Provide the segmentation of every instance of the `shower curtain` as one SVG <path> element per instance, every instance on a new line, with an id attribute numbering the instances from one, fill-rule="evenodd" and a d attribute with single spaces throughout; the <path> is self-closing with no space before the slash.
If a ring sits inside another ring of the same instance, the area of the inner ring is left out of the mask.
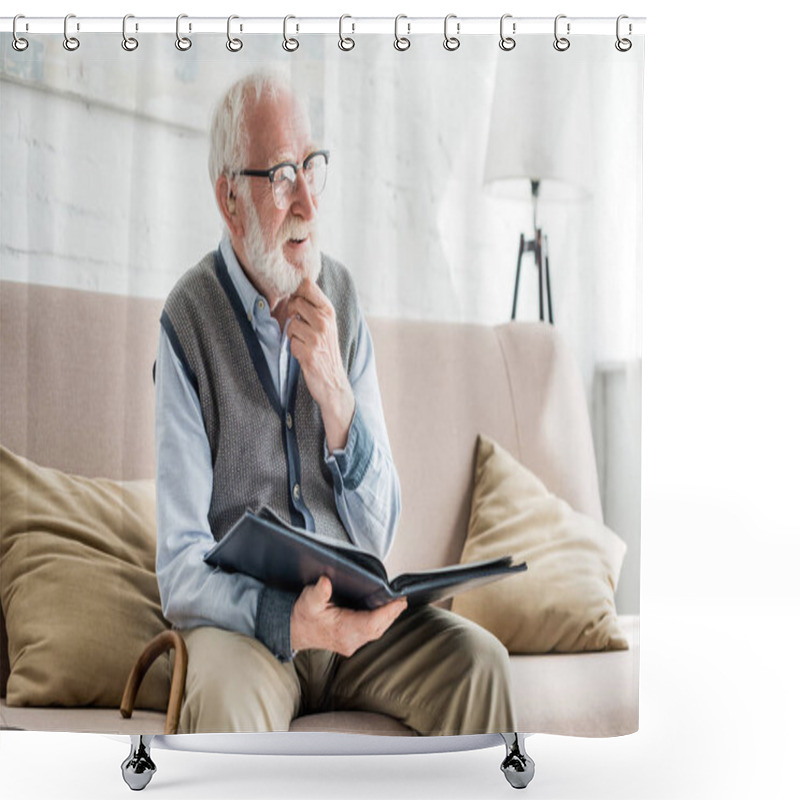
<path id="1" fill-rule="evenodd" d="M 336 310 L 342 351 L 346 337 L 376 385 L 355 395 L 371 449 L 356 449 L 356 415 L 334 466 L 317 430 L 318 465 L 298 457 L 305 474 L 318 470 L 352 543 L 381 500 L 347 520 L 340 502 L 382 455 L 398 470 L 398 521 L 382 519 L 389 575 L 507 555 L 527 571 L 446 599 L 446 613 L 489 641 L 497 663 L 451 699 L 460 710 L 494 702 L 494 689 L 504 685 L 515 730 L 596 736 L 632 733 L 638 726 L 641 355 L 641 135 L 643 43 L 606 35 L 539 35 L 459 36 L 453 20 L 443 36 L 323 35 L 233 34 L 243 45 L 219 35 L 138 34 L 136 47 L 111 34 L 29 35 L 23 50 L 2 34 L 0 273 L 3 305 L 1 444 L 3 448 L 0 589 L 4 622 L 1 725 L 34 729 L 124 731 L 117 715 L 92 716 L 118 705 L 131 663 L 149 639 L 165 629 L 228 628 L 273 655 L 280 648 L 263 617 L 276 601 L 247 576 L 227 597 L 228 611 L 215 618 L 215 583 L 210 565 L 188 561 L 213 540 L 209 529 L 179 545 L 157 526 L 155 491 L 185 491 L 207 516 L 209 486 L 186 486 L 185 473 L 155 480 L 153 361 L 169 340 L 187 404 L 198 409 L 212 457 L 203 479 L 232 481 L 213 472 L 217 453 L 200 381 L 182 329 L 160 307 L 195 265 L 204 263 L 234 321 L 249 316 L 244 297 L 269 300 L 251 278 L 249 253 L 230 226 L 217 185 L 221 173 L 271 208 L 280 204 L 271 167 L 287 161 L 294 180 L 288 215 L 314 179 L 306 157 L 325 151 L 325 185 L 309 190 L 324 272 L 342 267 L 353 297 Z M 244 160 L 209 175 L 209 130 L 214 108 L 231 85 L 252 74 L 273 75 L 303 110 L 310 135 L 269 162 Z M 391 733 L 455 733 L 406 713 L 426 692 L 424 676 L 461 645 L 451 642 L 426 655 L 400 703 L 373 702 L 380 680 L 397 671 L 384 662 L 368 693 L 348 693 L 368 671 L 345 672 L 349 654 L 335 657 L 347 686 L 332 696 L 330 675 L 295 696 L 293 717 L 364 711 L 392 719 Z M 143 682 L 133 719 L 162 726 L 176 660 L 164 654 Z M 310 381 L 279 333 L 276 382 Z M 115 368 L 98 384 L 80 370 L 113 339 Z M 229 329 L 246 353 L 258 341 L 252 318 Z M 301 655 L 290 646 L 277 662 L 294 678 Z M 298 467 L 281 448 L 277 480 Z M 178 591 L 188 584 L 184 606 L 170 606 L 166 591 Z M 465 733 L 499 733 L 471 722 Z M 195 682 L 190 650 L 186 697 Z M 335 731 L 336 717 L 318 718 L 318 724 Z M 285 423 L 275 442 L 292 442 Z M 230 177 L 232 168 L 265 174 Z M 248 428 L 250 411 L 233 403 Z M 550 393 L 550 380 L 569 386 Z"/>

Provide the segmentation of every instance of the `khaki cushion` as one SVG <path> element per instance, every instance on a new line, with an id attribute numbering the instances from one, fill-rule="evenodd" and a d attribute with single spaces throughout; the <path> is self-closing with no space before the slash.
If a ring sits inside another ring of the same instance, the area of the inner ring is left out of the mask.
<path id="1" fill-rule="evenodd" d="M 80 477 L 41 467 L 0 447 L 0 598 L 7 626 L 11 672 L 7 683 L 7 705 L 118 706 L 130 668 L 148 641 L 167 627 L 161 609 L 155 571 L 155 494 L 153 481 L 118 482 Z M 137 707 L 165 710 L 169 691 L 169 659 L 163 655 L 153 664 L 141 686 L 137 700 Z"/>
<path id="2" fill-rule="evenodd" d="M 527 561 L 527 572 L 454 597 L 453 610 L 490 630 L 514 653 L 570 652 L 627 649 L 628 644 L 617 620 L 614 595 L 626 547 L 618 536 L 592 518 L 575 512 L 566 502 L 551 494 L 537 477 L 488 437 L 479 436 L 474 476 L 474 488 L 468 534 L 460 562 L 464 563 L 512 554 L 516 561 Z"/>

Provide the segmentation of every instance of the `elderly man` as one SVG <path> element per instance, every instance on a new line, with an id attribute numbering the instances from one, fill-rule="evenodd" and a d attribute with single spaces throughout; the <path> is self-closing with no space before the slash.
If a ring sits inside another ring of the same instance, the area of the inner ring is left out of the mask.
<path id="1" fill-rule="evenodd" d="M 372 611 L 351 611 L 331 604 L 331 582 L 324 577 L 297 595 L 207 566 L 202 557 L 246 509 L 268 505 L 294 525 L 353 543 L 382 557 L 388 552 L 400 513 L 400 492 L 384 423 L 370 335 L 360 310 L 352 279 L 343 266 L 319 252 L 316 223 L 319 195 L 324 188 L 329 154 L 312 139 L 307 114 L 286 83 L 271 76 L 252 75 L 233 85 L 218 105 L 212 124 L 209 166 L 218 206 L 227 229 L 218 249 L 184 274 L 165 303 L 156 372 L 156 428 L 158 527 L 157 573 L 165 616 L 183 632 L 190 656 L 180 732 L 284 731 L 297 714 L 356 709 L 389 714 L 420 733 L 482 733 L 514 730 L 506 651 L 492 635 L 453 614 L 434 607 L 406 610 L 404 599 Z"/>

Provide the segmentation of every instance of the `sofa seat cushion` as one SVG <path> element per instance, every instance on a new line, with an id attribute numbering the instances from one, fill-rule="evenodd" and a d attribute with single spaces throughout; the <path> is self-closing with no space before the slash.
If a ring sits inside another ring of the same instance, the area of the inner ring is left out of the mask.
<path id="1" fill-rule="evenodd" d="M 166 716 L 162 713 L 137 709 L 130 719 L 124 720 L 117 709 L 10 707 L 0 699 L 0 729 L 10 729 L 61 732 L 89 732 L 113 734 L 163 734 Z M 395 736 L 415 736 L 415 732 L 393 718 L 369 712 L 356 712 L 351 711 L 315 714 L 299 717 L 292 722 L 290 732 L 322 732 Z"/>
<path id="2" fill-rule="evenodd" d="M 122 718 L 118 709 L 82 707 L 78 708 L 34 707 L 9 707 L 4 700 L 0 700 L 0 729 L 51 732 L 97 733 L 131 735 L 142 734 L 151 735 L 159 735 L 164 733 L 166 714 L 162 712 L 137 709 L 130 719 Z"/>
<path id="3" fill-rule="evenodd" d="M 518 731 L 596 737 L 630 734 L 638 729 L 639 619 L 635 616 L 619 616 L 620 627 L 630 644 L 630 650 L 608 652 L 522 656 L 510 656 L 511 678 Z M 165 717 L 163 713 L 137 710 L 131 719 L 123 720 L 115 709 L 10 708 L 0 700 L 0 728 L 46 731 L 63 731 L 129 734 L 163 734 Z M 291 732 L 325 732 L 382 735 L 413 736 L 413 732 L 396 720 L 382 715 L 365 712 L 336 712 L 299 717 L 291 723 Z"/>
<path id="4" fill-rule="evenodd" d="M 626 650 L 564 654 L 516 655 L 510 659 L 512 685 L 517 726 L 520 731 L 588 737 L 624 736 L 638 730 L 639 658 L 639 616 L 622 615 L 618 619 L 620 629 L 631 646 Z"/>
<path id="5" fill-rule="evenodd" d="M 356 711 L 339 711 L 333 712 L 307 715 L 299 717 L 292 721 L 290 728 L 290 732 L 323 732 L 396 736 L 416 736 L 415 732 L 395 719 L 381 714 Z"/>

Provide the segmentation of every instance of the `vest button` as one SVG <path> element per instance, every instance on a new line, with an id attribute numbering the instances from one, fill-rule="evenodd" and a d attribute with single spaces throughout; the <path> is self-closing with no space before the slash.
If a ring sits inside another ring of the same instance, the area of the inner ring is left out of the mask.
<path id="1" fill-rule="evenodd" d="M 300 488 L 299 484 L 296 483 L 293 488 L 292 494 L 295 501 L 299 501 L 300 499 Z"/>
<path id="2" fill-rule="evenodd" d="M 286 418 L 286 423 L 288 428 L 292 430 L 293 424 L 293 419 L 291 413 L 287 413 Z"/>

